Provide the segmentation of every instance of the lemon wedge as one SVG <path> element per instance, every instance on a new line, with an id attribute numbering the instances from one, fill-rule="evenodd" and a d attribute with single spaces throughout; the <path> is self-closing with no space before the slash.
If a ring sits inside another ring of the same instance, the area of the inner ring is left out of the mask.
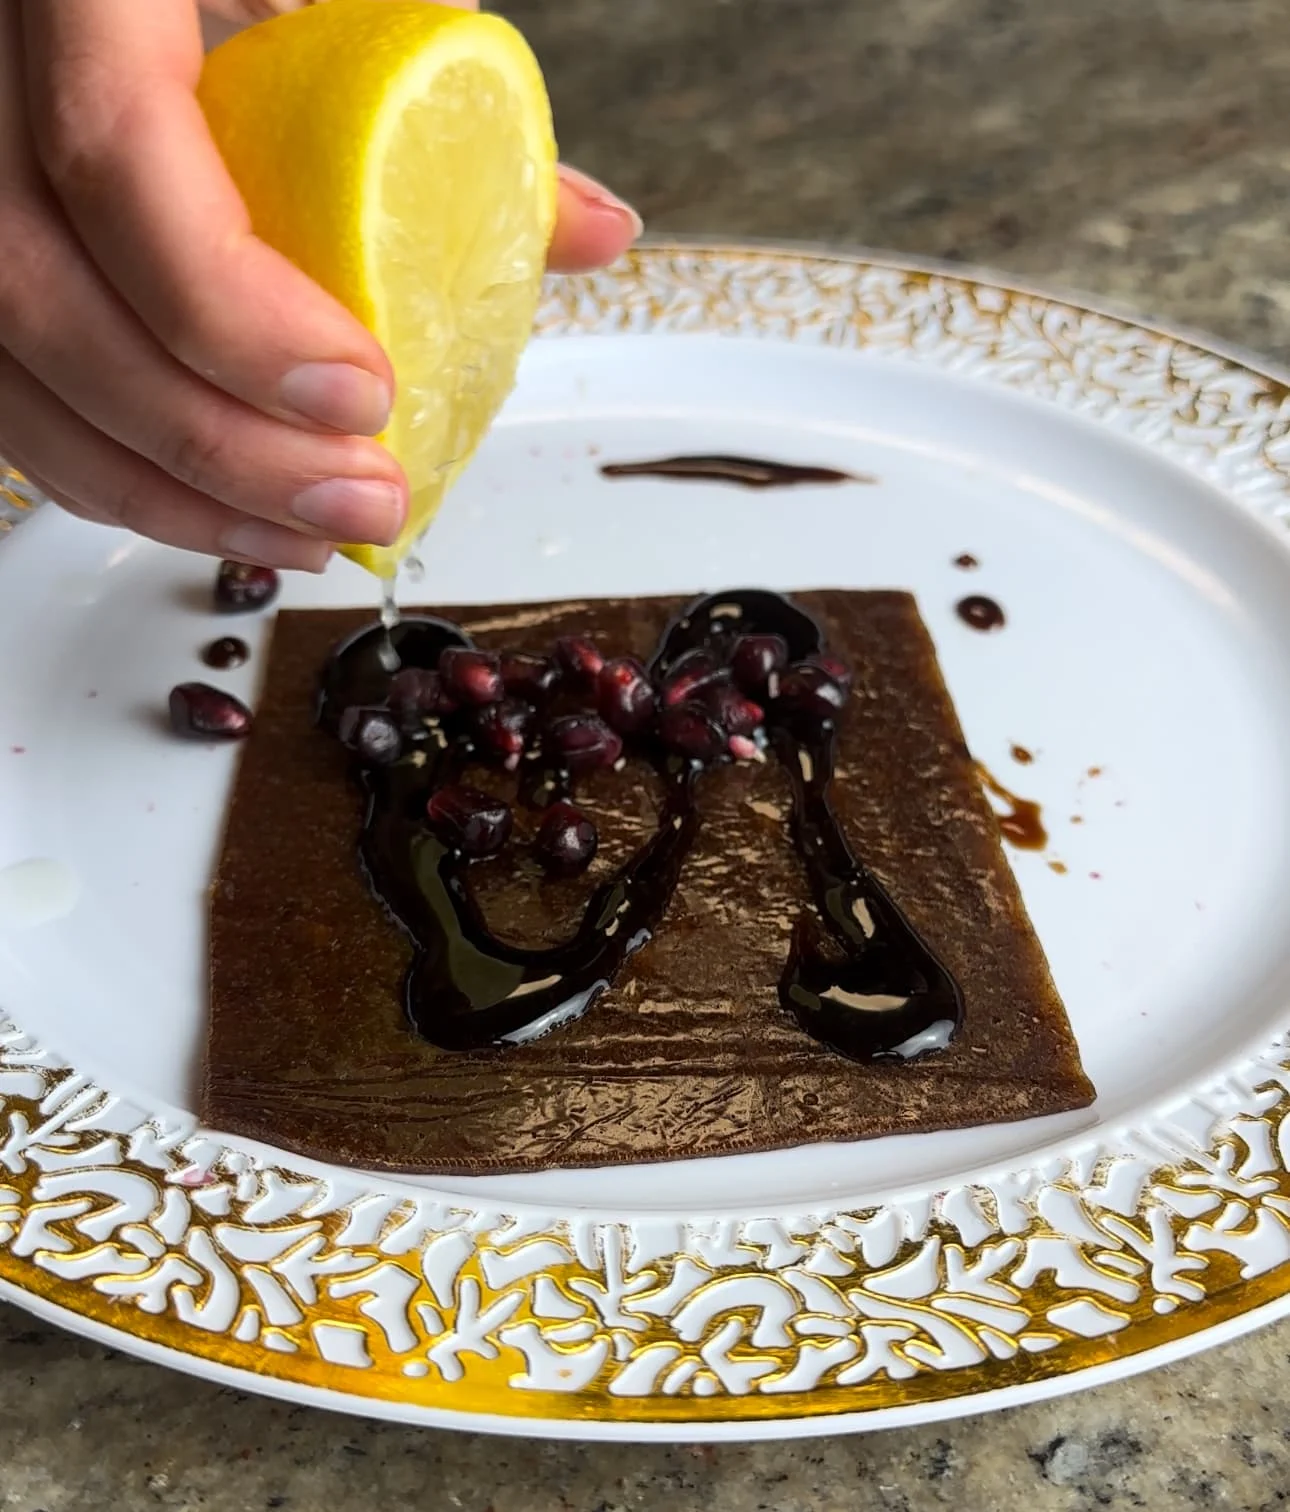
<path id="1" fill-rule="evenodd" d="M 518 362 L 532 327 L 556 206 L 556 153 L 549 104 L 538 64 L 518 32 L 502 19 L 412 0 L 331 0 L 254 26 L 216 48 L 207 58 L 197 94 L 217 144 L 246 202 L 257 234 L 303 269 L 364 322 L 386 348 L 394 368 L 398 393 L 384 441 L 406 470 L 412 495 L 407 525 L 393 548 L 343 547 L 355 561 L 386 578 L 431 522 L 447 489 L 472 455 L 514 382 Z"/>

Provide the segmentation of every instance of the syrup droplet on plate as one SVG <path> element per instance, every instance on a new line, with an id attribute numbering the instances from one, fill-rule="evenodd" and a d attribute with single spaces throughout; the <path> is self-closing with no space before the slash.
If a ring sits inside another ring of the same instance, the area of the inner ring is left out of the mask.
<path id="1" fill-rule="evenodd" d="M 970 595 L 959 601 L 955 607 L 955 611 L 960 619 L 971 628 L 978 631 L 987 632 L 1002 628 L 1006 622 L 1006 616 L 1001 606 L 992 598 L 982 595 Z"/>
<path id="2" fill-rule="evenodd" d="M 201 651 L 201 660 L 209 667 L 220 670 L 227 670 L 243 666 L 250 657 L 250 648 L 246 642 L 236 637 L 221 637 L 206 645 Z"/>
<path id="3" fill-rule="evenodd" d="M 977 768 L 980 779 L 986 790 L 1007 807 L 1003 812 L 995 811 L 1001 835 L 1016 848 L 1026 850 L 1042 850 L 1047 843 L 1048 835 L 1042 820 L 1041 807 L 1038 802 L 1019 797 L 1000 782 L 985 766 L 978 762 Z"/>

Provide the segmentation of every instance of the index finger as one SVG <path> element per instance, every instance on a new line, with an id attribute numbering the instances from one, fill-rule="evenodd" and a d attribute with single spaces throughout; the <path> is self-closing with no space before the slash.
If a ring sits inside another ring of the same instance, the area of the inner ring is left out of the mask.
<path id="1" fill-rule="evenodd" d="M 245 207 L 212 140 L 194 94 L 203 58 L 199 21 L 193 0 L 25 0 L 22 8 L 33 126 L 42 163 L 79 235 L 98 266 L 167 349 L 202 377 L 270 414 L 374 435 L 387 418 L 394 377 L 380 345 L 359 321 L 294 265 L 255 236 Z"/>

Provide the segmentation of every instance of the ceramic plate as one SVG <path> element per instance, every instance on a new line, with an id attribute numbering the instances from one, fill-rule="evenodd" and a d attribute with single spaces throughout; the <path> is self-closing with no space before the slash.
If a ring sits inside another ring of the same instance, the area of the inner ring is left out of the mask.
<path id="1" fill-rule="evenodd" d="M 1041 803 L 1050 843 L 1011 857 L 1099 1095 L 1093 1109 L 1057 1119 L 666 1166 L 420 1182 L 317 1165 L 197 1126 L 191 1100 L 205 1017 L 204 900 L 236 754 L 173 741 L 159 716 L 170 685 L 200 675 L 197 648 L 228 624 L 210 614 L 211 564 L 41 509 L 0 545 L 0 1292 L 37 1312 L 151 1358 L 283 1397 L 415 1421 L 535 1434 L 721 1438 L 864 1428 L 1020 1402 L 1174 1357 L 1290 1308 L 1290 952 L 1290 788 L 1283 771 L 1290 740 L 1290 402 L 1284 381 L 1196 343 L 981 277 L 802 252 L 650 249 L 608 273 L 552 285 L 516 394 L 427 541 L 424 581 L 403 596 L 439 602 L 689 591 L 726 585 L 908 587 L 917 594 L 974 752 L 1008 786 Z M 750 454 L 874 475 L 876 484 L 759 493 L 708 483 L 603 480 L 600 462 L 687 452 Z M 323 580 L 290 583 L 287 604 L 375 604 L 373 581 L 341 562 Z M 967 628 L 953 608 L 970 591 L 996 597 L 1008 623 L 990 635 Z M 225 682 L 252 698 L 262 654 Z M 261 649 L 271 625 L 244 625 Z"/>

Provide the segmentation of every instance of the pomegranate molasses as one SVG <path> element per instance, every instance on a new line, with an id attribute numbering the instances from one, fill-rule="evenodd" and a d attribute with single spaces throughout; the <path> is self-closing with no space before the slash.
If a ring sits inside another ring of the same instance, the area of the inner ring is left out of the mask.
<path id="1" fill-rule="evenodd" d="M 230 670 L 244 665 L 250 657 L 250 648 L 246 642 L 236 637 L 220 637 L 204 647 L 201 653 L 201 660 L 209 667 L 219 670 Z"/>
<path id="2" fill-rule="evenodd" d="M 363 759 L 353 737 L 360 715 L 391 704 L 385 627 L 365 627 L 335 649 L 323 670 L 319 711 L 321 727 L 355 749 L 367 803 L 360 845 L 362 867 L 377 897 L 410 937 L 416 950 L 404 984 L 405 1009 L 416 1032 L 441 1049 L 466 1050 L 522 1043 L 581 1016 L 661 923 L 700 825 L 695 790 L 730 759 L 780 758 L 794 791 L 791 835 L 805 870 L 815 910 L 798 920 L 779 987 L 780 1001 L 810 1036 L 853 1060 L 911 1060 L 948 1046 L 964 1020 L 960 987 L 849 844 L 830 802 L 837 716 L 847 696 L 848 671 L 826 656 L 821 629 L 803 610 L 774 592 L 738 589 L 699 600 L 667 627 L 647 667 L 623 658 L 604 659 L 587 644 L 556 648 L 566 681 L 537 702 L 521 736 L 520 801 L 544 809 L 537 855 L 550 870 L 572 872 L 590 863 L 595 830 L 571 803 L 578 770 L 615 765 L 625 748 L 654 767 L 664 788 L 656 830 L 617 872 L 594 888 L 571 939 L 551 948 L 525 950 L 492 935 L 471 892 L 470 857 L 500 851 L 512 829 L 507 806 L 462 787 L 467 766 L 490 753 L 480 745 L 479 709 L 469 706 L 506 661 L 479 652 L 460 628 L 446 620 L 410 615 L 388 631 L 405 685 L 414 671 L 443 678 L 460 704 L 450 713 L 402 719 L 402 754 L 394 761 Z M 487 828 L 486 846 L 465 842 Z"/>
<path id="3" fill-rule="evenodd" d="M 1005 614 L 1001 606 L 992 598 L 982 595 L 970 595 L 959 601 L 955 607 L 955 611 L 961 620 L 971 628 L 978 631 L 987 632 L 1002 628 L 1006 622 Z"/>
<path id="4" fill-rule="evenodd" d="M 612 479 L 643 477 L 656 477 L 695 481 L 714 481 L 755 489 L 786 487 L 809 484 L 872 483 L 877 480 L 870 475 L 854 474 L 832 468 L 781 463 L 762 459 L 725 455 L 683 455 L 654 460 L 604 464 L 600 469 L 602 476 Z"/>
<path id="5" fill-rule="evenodd" d="M 1004 813 L 996 813 L 1001 835 L 1016 848 L 1026 850 L 1041 850 L 1047 845 L 1048 835 L 1042 820 L 1041 807 L 1038 802 L 1019 797 L 1000 782 L 985 766 L 978 762 L 977 767 L 981 782 L 987 791 L 1008 807 Z"/>

